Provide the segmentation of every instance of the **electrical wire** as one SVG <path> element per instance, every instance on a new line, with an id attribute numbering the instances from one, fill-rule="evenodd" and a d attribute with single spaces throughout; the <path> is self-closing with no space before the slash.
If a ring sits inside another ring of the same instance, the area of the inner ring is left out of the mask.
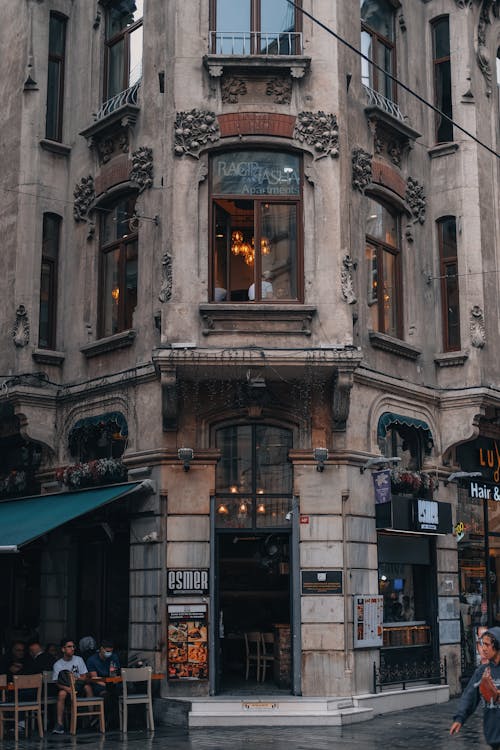
<path id="1" fill-rule="evenodd" d="M 455 127 L 469 137 L 496 157 L 500 159 L 500 154 L 491 147 L 486 144 L 434 105 L 371 59 L 312 14 L 302 8 L 293 0 L 286 0 L 289 4 L 324 30 L 379 71 L 423 104 L 448 121 Z"/>

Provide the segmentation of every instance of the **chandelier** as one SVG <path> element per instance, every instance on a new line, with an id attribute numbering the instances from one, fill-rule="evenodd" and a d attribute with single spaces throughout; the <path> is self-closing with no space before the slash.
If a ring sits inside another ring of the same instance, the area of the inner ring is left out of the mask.
<path id="1" fill-rule="evenodd" d="M 231 235 L 231 251 L 235 256 L 242 255 L 245 263 L 250 266 L 255 262 L 255 242 L 254 237 L 251 238 L 251 242 L 249 243 L 244 240 L 244 236 L 242 230 L 234 230 Z M 270 250 L 269 241 L 266 237 L 262 237 L 260 243 L 261 253 L 265 255 L 269 254 Z"/>

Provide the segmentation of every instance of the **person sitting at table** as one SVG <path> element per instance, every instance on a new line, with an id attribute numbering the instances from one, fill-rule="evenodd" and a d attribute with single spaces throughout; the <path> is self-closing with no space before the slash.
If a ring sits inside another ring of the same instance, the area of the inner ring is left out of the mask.
<path id="1" fill-rule="evenodd" d="M 12 682 L 13 675 L 24 674 L 26 663 L 25 646 L 24 642 L 17 640 L 12 643 L 12 645 L 8 653 L 1 657 L 0 662 L 0 674 L 6 674 L 8 682 Z"/>
<path id="2" fill-rule="evenodd" d="M 56 661 L 53 666 L 53 679 L 57 684 L 58 693 L 57 707 L 56 711 L 57 715 L 56 725 L 54 726 L 53 733 L 58 734 L 64 734 L 63 718 L 65 702 L 71 691 L 70 686 L 64 682 L 60 673 L 68 671 L 72 672 L 78 680 L 77 685 L 77 690 L 79 694 L 91 698 L 93 694 L 87 667 L 83 659 L 79 656 L 75 656 L 75 644 L 73 639 L 67 638 L 63 638 L 61 644 L 62 658 Z"/>
<path id="3" fill-rule="evenodd" d="M 118 655 L 114 650 L 112 640 L 108 639 L 102 639 L 98 651 L 87 660 L 87 667 L 90 675 L 94 680 L 93 686 L 95 695 L 102 695 L 105 689 L 106 683 L 95 679 L 100 677 L 105 678 L 119 676 L 120 672 L 120 663 Z"/>
<path id="4" fill-rule="evenodd" d="M 25 674 L 38 674 L 47 671 L 51 671 L 56 660 L 54 658 L 51 654 L 44 650 L 39 642 L 39 639 L 32 639 L 28 645 L 28 656 L 25 663 Z"/>

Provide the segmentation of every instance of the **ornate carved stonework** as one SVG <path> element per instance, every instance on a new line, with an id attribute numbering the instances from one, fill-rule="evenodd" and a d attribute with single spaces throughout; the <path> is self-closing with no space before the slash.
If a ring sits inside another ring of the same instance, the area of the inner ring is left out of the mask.
<path id="1" fill-rule="evenodd" d="M 340 371 L 335 375 L 334 384 L 332 409 L 333 423 L 333 431 L 345 431 L 350 408 L 350 395 L 353 384 L 353 371 Z"/>
<path id="2" fill-rule="evenodd" d="M 129 149 L 129 136 L 127 128 L 121 128 L 112 133 L 108 132 L 100 137 L 96 135 L 88 139 L 88 144 L 90 148 L 96 148 L 98 155 L 100 164 L 105 164 L 117 153 L 128 153 Z"/>
<path id="3" fill-rule="evenodd" d="M 415 178 L 409 177 L 408 176 L 405 200 L 410 208 L 414 219 L 413 223 L 419 222 L 418 223 L 423 224 L 425 220 L 426 208 L 426 199 L 424 193 L 424 189 Z"/>
<path id="4" fill-rule="evenodd" d="M 276 103 L 283 104 L 289 104 L 291 100 L 292 90 L 292 83 L 290 79 L 287 79 L 278 77 L 274 77 L 267 82 L 266 89 L 266 96 L 273 96 Z"/>
<path id="5" fill-rule="evenodd" d="M 12 335 L 15 346 L 20 347 L 24 347 L 29 343 L 30 329 L 28 315 L 24 305 L 19 305 L 16 311 L 16 320 L 12 331 Z"/>
<path id="6" fill-rule="evenodd" d="M 362 193 L 366 187 L 372 180 L 372 155 L 365 151 L 359 147 L 355 147 L 352 152 L 352 188 Z"/>
<path id="7" fill-rule="evenodd" d="M 172 294 L 172 286 L 173 282 L 172 269 L 172 255 L 167 251 L 163 256 L 162 261 L 162 283 L 159 295 L 160 301 L 164 303 L 170 301 Z"/>
<path id="8" fill-rule="evenodd" d="M 470 315 L 470 322 L 471 342 L 474 347 L 479 348 L 484 347 L 486 340 L 484 316 L 483 311 L 479 305 L 476 305 L 472 307 Z"/>
<path id="9" fill-rule="evenodd" d="M 86 221 L 88 209 L 95 196 L 94 181 L 93 177 L 90 175 L 87 177 L 83 177 L 76 185 L 74 191 L 74 207 L 73 211 L 74 219 L 77 222 Z"/>
<path id="10" fill-rule="evenodd" d="M 237 103 L 239 100 L 239 96 L 243 96 L 247 94 L 247 86 L 244 80 L 235 76 L 223 77 L 221 84 L 221 95 L 223 103 Z"/>
<path id="11" fill-rule="evenodd" d="M 489 48 L 487 42 L 487 29 L 491 22 L 491 11 L 497 19 L 500 15 L 500 0 L 482 0 L 477 33 L 477 48 L 476 55 L 479 67 L 487 83 L 487 88 L 486 92 L 489 97 L 491 94 L 492 70 Z"/>
<path id="12" fill-rule="evenodd" d="M 333 114 L 327 114 L 321 111 L 315 113 L 307 111 L 298 114 L 293 136 L 295 139 L 312 147 L 315 153 L 314 160 L 330 155 L 332 157 L 338 157 L 339 153 L 339 142 L 337 117 Z"/>
<path id="13" fill-rule="evenodd" d="M 343 259 L 343 268 L 341 272 L 341 284 L 342 294 L 348 305 L 349 304 L 355 304 L 357 301 L 354 290 L 352 270 L 356 268 L 356 264 L 349 255 L 345 255 Z"/>
<path id="14" fill-rule="evenodd" d="M 139 185 L 139 193 L 141 193 L 147 188 L 151 188 L 153 184 L 153 152 L 151 147 L 141 147 L 132 153 L 132 168 L 129 175 L 129 179 Z"/>
<path id="15" fill-rule="evenodd" d="M 174 151 L 177 156 L 189 155 L 199 159 L 199 153 L 202 147 L 209 143 L 216 142 L 220 137 L 220 131 L 216 116 L 214 112 L 203 110 L 192 109 L 191 111 L 181 112 L 177 113 L 174 129 Z"/>
<path id="16" fill-rule="evenodd" d="M 470 6 L 472 5 L 472 1 L 474 0 L 455 0 L 456 3 L 459 8 L 471 7 Z"/>

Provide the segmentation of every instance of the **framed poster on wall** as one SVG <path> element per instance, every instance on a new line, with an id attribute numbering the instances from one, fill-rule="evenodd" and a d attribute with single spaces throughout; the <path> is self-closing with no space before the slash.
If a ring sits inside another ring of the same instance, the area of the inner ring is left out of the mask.
<path id="1" fill-rule="evenodd" d="M 168 660 L 167 671 L 169 680 L 204 680 L 208 678 L 207 606 L 203 604 L 189 604 L 185 605 L 168 605 L 167 646 Z"/>
<path id="2" fill-rule="evenodd" d="M 375 648 L 383 646 L 383 596 L 379 595 L 355 595 L 353 598 L 354 610 L 353 614 L 354 628 L 353 644 L 354 648 Z"/>

